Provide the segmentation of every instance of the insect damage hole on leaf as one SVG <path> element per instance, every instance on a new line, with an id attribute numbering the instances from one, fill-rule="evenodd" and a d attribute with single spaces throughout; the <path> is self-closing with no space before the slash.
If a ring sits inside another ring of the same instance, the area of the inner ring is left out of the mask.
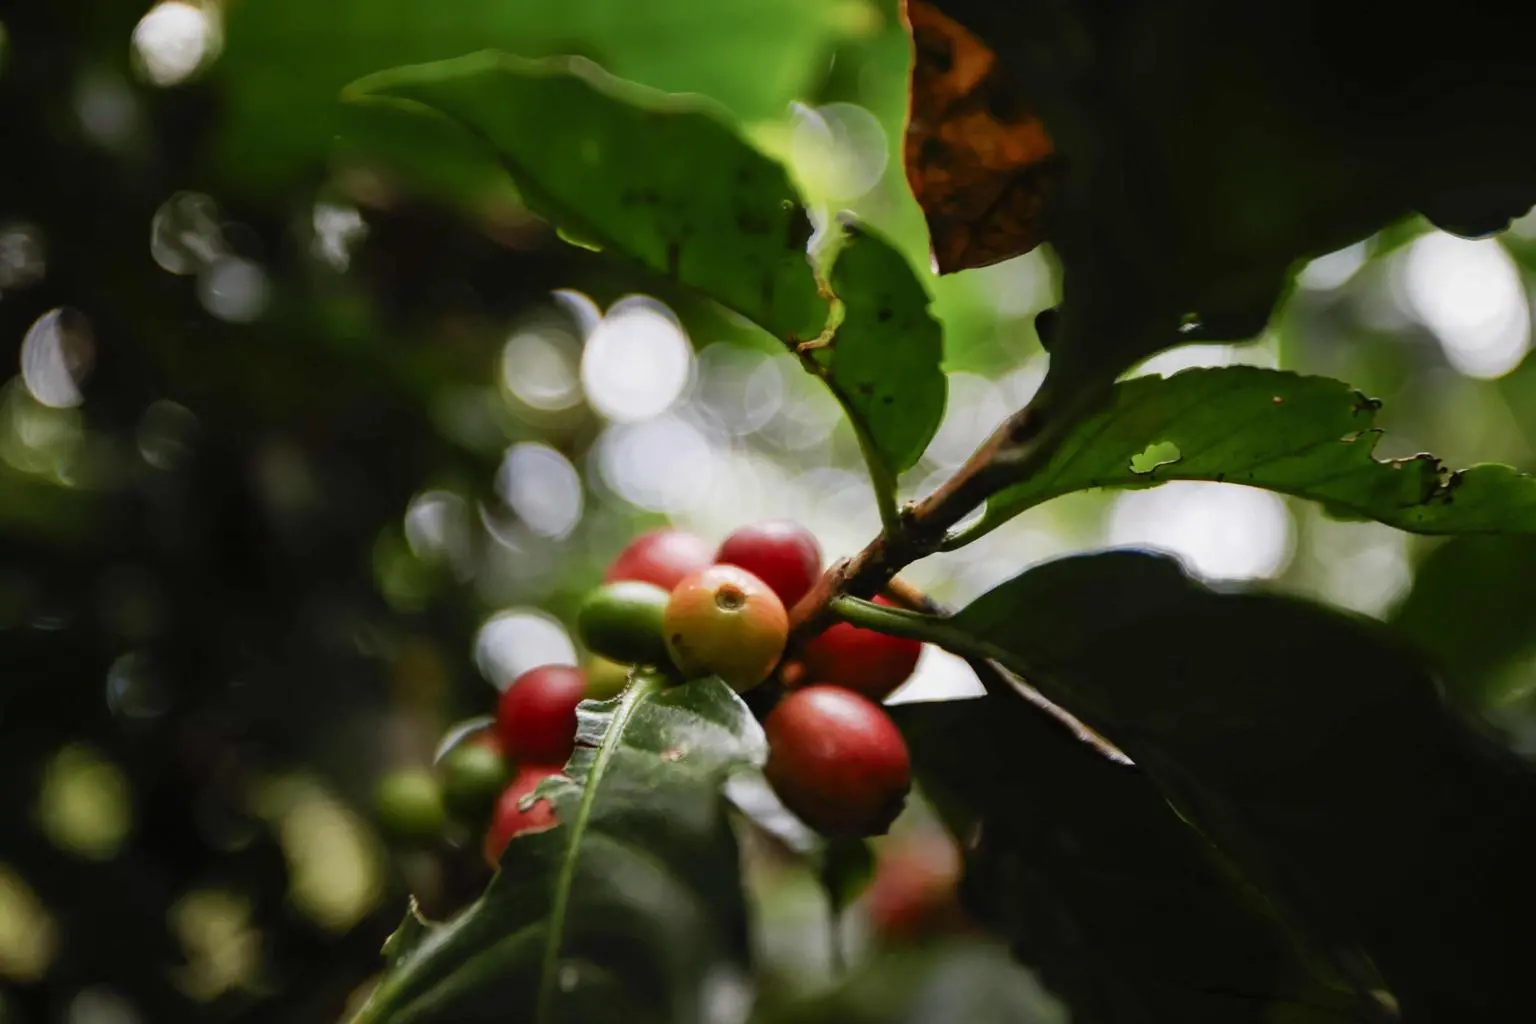
<path id="1" fill-rule="evenodd" d="M 1151 475 L 1157 468 L 1177 462 L 1183 457 L 1179 447 L 1171 441 L 1159 441 L 1149 445 L 1141 452 L 1131 457 L 1129 464 L 1131 472 L 1141 475 Z"/>

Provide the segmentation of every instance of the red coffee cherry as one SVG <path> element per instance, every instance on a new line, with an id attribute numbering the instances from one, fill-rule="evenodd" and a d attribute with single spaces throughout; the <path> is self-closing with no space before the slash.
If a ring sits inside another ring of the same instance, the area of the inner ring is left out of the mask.
<path id="1" fill-rule="evenodd" d="M 786 609 L 790 609 L 811 590 L 821 572 L 822 552 L 817 541 L 803 526 L 786 519 L 764 521 L 741 527 L 728 536 L 715 555 L 715 562 L 741 567 L 762 579 L 776 594 Z"/>
<path id="2" fill-rule="evenodd" d="M 707 542 L 692 533 L 674 528 L 663 528 L 642 534 L 633 539 L 613 562 L 604 578 L 604 582 L 632 580 L 654 584 L 669 592 L 686 576 L 713 563 L 713 552 Z"/>
<path id="3" fill-rule="evenodd" d="M 829 628 L 806 644 L 802 652 L 803 680 L 807 683 L 829 683 L 853 690 L 875 701 L 881 701 L 912 675 L 921 654 L 922 644 L 915 640 L 892 636 L 846 623 L 840 623 Z M 877 595 L 874 603 L 895 606 L 894 602 Z"/>
<path id="4" fill-rule="evenodd" d="M 554 809 L 547 800 L 537 800 L 526 811 L 519 808 L 523 798 L 531 794 L 544 779 L 560 773 L 560 768 L 534 765 L 521 768 L 498 798 L 484 842 L 483 853 L 486 861 L 493 869 L 499 866 L 501 855 L 512 838 L 522 833 L 547 829 L 559 823 Z"/>
<path id="5" fill-rule="evenodd" d="M 714 565 L 688 576 L 673 589 L 662 618 L 667 648 L 677 667 L 690 678 L 714 673 L 739 692 L 750 688 L 766 679 L 782 655 L 788 632 L 788 617 L 783 605 L 767 584 L 746 570 L 730 565 Z"/>
<path id="6" fill-rule="evenodd" d="M 892 720 L 877 704 L 848 689 L 829 685 L 814 685 L 790 692 L 770 713 L 764 725 L 770 749 L 764 773 L 784 804 L 807 824 L 826 835 L 843 839 L 884 833 L 900 812 L 910 787 L 910 759 L 906 743 Z"/>
<path id="7" fill-rule="evenodd" d="M 514 680 L 500 696 L 496 716 L 496 728 L 507 757 L 519 764 L 546 764 L 563 765 L 574 748 L 577 725 L 576 706 L 584 699 L 587 686 L 585 674 L 579 668 L 563 665 L 544 665 L 527 671 Z"/>
<path id="8" fill-rule="evenodd" d="M 963 917 L 956 891 L 961 869 L 960 857 L 952 842 L 941 836 L 902 838 L 892 836 L 879 854 L 873 878 L 862 898 L 873 932 L 889 943 L 897 944 L 956 930 L 962 926 Z"/>

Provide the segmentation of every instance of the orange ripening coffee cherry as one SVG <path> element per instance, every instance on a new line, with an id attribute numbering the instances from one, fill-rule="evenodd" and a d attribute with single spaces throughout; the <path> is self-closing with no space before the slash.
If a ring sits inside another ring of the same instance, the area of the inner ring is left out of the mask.
<path id="1" fill-rule="evenodd" d="M 557 815 L 547 799 L 535 801 L 526 811 L 520 808 L 522 800 L 534 791 L 543 780 L 560 773 L 560 768 L 534 765 L 521 768 L 498 798 L 484 842 L 483 853 L 486 861 L 493 869 L 499 866 L 501 855 L 512 838 L 522 833 L 547 829 L 557 824 Z"/>
<path id="2" fill-rule="evenodd" d="M 922 644 L 915 640 L 893 636 L 839 622 L 808 642 L 802 651 L 803 679 L 806 683 L 828 683 L 848 688 L 876 701 L 882 700 L 912 675 L 921 654 Z M 892 601 L 877 595 L 875 603 L 894 606 Z"/>
<path id="3" fill-rule="evenodd" d="M 576 707 L 585 697 L 587 686 L 586 674 L 576 667 L 564 665 L 543 665 L 530 670 L 517 677 L 499 697 L 495 726 L 507 757 L 516 763 L 563 765 L 574 749 L 577 726 Z"/>
<path id="4" fill-rule="evenodd" d="M 715 555 L 715 562 L 741 567 L 762 579 L 776 594 L 786 609 L 790 609 L 811 590 L 821 572 L 822 554 L 818 541 L 804 527 L 790 520 L 780 519 L 765 521 L 741 527 L 728 536 Z"/>
<path id="5" fill-rule="evenodd" d="M 788 617 L 782 603 L 766 583 L 742 568 L 716 564 L 687 577 L 672 591 L 662 619 L 668 652 L 677 666 L 687 677 L 715 674 L 739 692 L 750 688 L 765 680 L 782 656 L 788 633 Z"/>
<path id="6" fill-rule="evenodd" d="M 630 580 L 650 583 L 670 591 L 686 576 L 712 564 L 713 552 L 707 542 L 692 533 L 674 528 L 664 528 L 642 534 L 632 540 L 613 562 L 604 578 L 605 583 Z"/>
<path id="7" fill-rule="evenodd" d="M 893 721 L 879 705 L 848 689 L 827 685 L 814 685 L 789 692 L 764 722 L 769 749 L 765 775 L 786 807 L 819 832 L 838 839 L 883 834 L 901 811 L 911 784 L 908 747 Z"/>

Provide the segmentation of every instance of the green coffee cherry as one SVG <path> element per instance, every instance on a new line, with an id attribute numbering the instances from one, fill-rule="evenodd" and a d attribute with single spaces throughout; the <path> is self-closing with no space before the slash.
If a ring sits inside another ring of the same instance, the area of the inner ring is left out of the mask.
<path id="1" fill-rule="evenodd" d="M 659 586 L 639 581 L 620 581 L 602 585 L 591 592 L 578 610 L 576 622 L 578 635 L 589 650 L 610 660 L 624 664 L 667 664 L 667 656 L 662 621 L 669 594 Z"/>
<path id="2" fill-rule="evenodd" d="M 510 766 L 498 747 L 493 734 L 483 733 L 468 738 L 449 751 L 440 764 L 443 802 L 449 814 L 460 821 L 478 827 L 488 820 L 498 798 L 512 776 Z"/>
<path id="3" fill-rule="evenodd" d="M 375 796 L 376 811 L 381 829 L 387 837 L 403 843 L 426 845 L 437 841 L 444 835 L 447 825 L 447 816 L 439 783 L 432 773 L 424 769 L 409 768 L 391 772 L 380 781 Z"/>
<path id="4" fill-rule="evenodd" d="M 588 682 L 586 694 L 587 699 L 602 701 L 612 699 L 620 694 L 628 687 L 630 667 L 598 655 L 590 655 L 585 666 Z"/>

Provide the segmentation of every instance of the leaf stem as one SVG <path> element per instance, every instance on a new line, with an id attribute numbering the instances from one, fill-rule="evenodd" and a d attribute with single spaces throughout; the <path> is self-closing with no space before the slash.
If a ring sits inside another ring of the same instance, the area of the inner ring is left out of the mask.
<path id="1" fill-rule="evenodd" d="M 829 950 L 829 966 L 835 981 L 841 981 L 847 972 L 847 959 L 842 939 L 843 908 L 835 904 L 829 904 L 827 917 Z"/>
<path id="2" fill-rule="evenodd" d="M 991 694 L 1001 686 L 1030 703 L 1065 727 L 1078 740 L 1092 747 L 1109 760 L 1126 765 L 1134 763 L 1124 752 L 1070 712 L 1056 704 L 1025 680 L 1040 677 L 1039 671 L 1024 665 L 1013 652 L 978 638 L 952 625 L 947 617 L 895 608 L 840 594 L 830 600 L 827 611 L 833 618 L 884 633 L 933 643 L 966 659 Z"/>
<path id="3" fill-rule="evenodd" d="M 853 427 L 865 462 L 879 512 L 882 526 L 882 535 L 890 535 L 902 528 L 901 518 L 897 500 L 897 483 L 895 477 L 875 447 L 873 439 L 861 423 L 854 411 L 845 404 L 849 420 Z M 841 393 L 835 388 L 834 392 L 841 399 Z"/>
<path id="4" fill-rule="evenodd" d="M 879 632 L 935 644 L 962 656 L 987 658 L 1001 661 L 1014 658 L 1012 654 L 951 625 L 947 618 L 879 604 L 846 595 L 838 595 L 831 599 L 827 608 L 829 616 L 838 620 Z"/>
<path id="5" fill-rule="evenodd" d="M 557 987 L 560 950 L 563 943 L 566 918 L 580 848 L 599 786 L 629 719 L 640 702 L 662 685 L 659 676 L 651 673 L 636 673 L 614 714 L 586 778 L 580 803 L 575 816 L 569 825 L 569 840 L 554 887 L 546 941 L 541 965 L 537 1014 L 539 1024 L 547 1024 L 554 1019 L 554 999 Z"/>

